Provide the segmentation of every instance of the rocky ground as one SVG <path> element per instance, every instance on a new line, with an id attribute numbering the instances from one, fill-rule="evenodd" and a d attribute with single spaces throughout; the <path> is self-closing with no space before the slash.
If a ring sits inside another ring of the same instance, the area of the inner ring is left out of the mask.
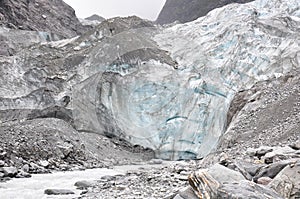
<path id="1" fill-rule="evenodd" d="M 217 163 L 206 167 L 206 169 L 201 169 L 211 157 L 208 157 L 203 160 L 195 161 L 188 161 L 170 162 L 158 168 L 145 169 L 142 164 L 138 170 L 128 171 L 126 175 L 114 176 L 104 176 L 96 182 L 85 183 L 89 186 L 79 187 L 84 189 L 82 198 L 97 198 L 101 199 L 120 198 L 141 198 L 153 199 L 157 198 L 172 199 L 223 198 L 254 198 L 258 199 L 265 198 L 271 199 L 278 198 L 300 198 L 300 142 L 296 142 L 292 147 L 287 146 L 283 147 L 262 147 L 254 149 L 250 148 L 247 150 L 244 161 L 232 159 L 224 152 L 218 160 L 214 159 Z M 158 159 L 155 163 L 160 163 Z"/>
<path id="2" fill-rule="evenodd" d="M 132 164 L 138 162 L 142 162 L 153 158 L 153 152 L 138 146 L 133 146 L 123 140 L 115 138 L 110 139 L 104 136 L 83 132 L 76 131 L 73 127 L 62 120 L 54 118 L 48 118 L 44 119 L 37 119 L 21 122 L 9 122 L 1 124 L 0 133 L 0 181 L 6 181 L 13 177 L 21 178 L 26 177 L 30 177 L 30 174 L 37 173 L 47 173 L 56 170 L 81 170 L 89 168 L 110 168 L 114 165 Z"/>

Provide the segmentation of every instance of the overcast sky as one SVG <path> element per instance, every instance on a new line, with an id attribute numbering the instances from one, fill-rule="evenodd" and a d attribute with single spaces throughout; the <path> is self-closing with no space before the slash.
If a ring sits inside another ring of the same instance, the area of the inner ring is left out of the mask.
<path id="1" fill-rule="evenodd" d="M 105 18 L 109 18 L 117 16 L 125 16 L 136 15 L 142 18 L 153 20 L 156 19 L 166 0 L 63 0 L 72 7 L 73 7 L 76 12 L 77 17 L 81 18 L 85 18 L 90 16 L 93 14 L 97 14 Z"/>

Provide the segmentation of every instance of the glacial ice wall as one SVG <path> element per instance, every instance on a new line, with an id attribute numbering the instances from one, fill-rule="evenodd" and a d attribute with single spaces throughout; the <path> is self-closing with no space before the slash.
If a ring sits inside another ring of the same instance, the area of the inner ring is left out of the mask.
<path id="1" fill-rule="evenodd" d="M 283 75 L 294 69 L 299 68 L 300 60 L 300 2 L 296 0 L 258 0 L 244 5 L 233 4 L 214 10 L 206 16 L 189 23 L 176 25 L 146 34 L 142 29 L 120 33 L 108 38 L 112 42 L 100 43 L 100 47 L 94 49 L 78 73 L 88 78 L 74 88 L 73 99 L 74 115 L 78 130 L 97 132 L 113 136 L 119 136 L 134 144 L 138 144 L 154 149 L 158 157 L 166 159 L 182 159 L 202 157 L 214 149 L 220 137 L 225 130 L 227 112 L 232 98 L 237 91 L 251 87 L 256 82 Z"/>

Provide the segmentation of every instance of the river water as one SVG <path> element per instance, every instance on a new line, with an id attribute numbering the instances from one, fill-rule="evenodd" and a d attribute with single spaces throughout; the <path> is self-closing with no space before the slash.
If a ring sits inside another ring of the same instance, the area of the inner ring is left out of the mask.
<path id="1" fill-rule="evenodd" d="M 89 181 L 99 180 L 102 176 L 109 175 L 119 175 L 125 174 L 129 170 L 134 170 L 140 167 L 153 167 L 149 165 L 130 165 L 128 166 L 120 166 L 113 169 L 90 169 L 82 171 L 58 172 L 53 173 L 49 174 L 34 174 L 31 178 L 13 179 L 9 181 L 4 183 L 0 183 L 0 199 L 68 199 L 75 198 L 80 196 L 81 190 L 77 190 L 75 186 L 74 187 L 75 182 L 84 180 Z M 65 189 L 72 190 L 76 194 L 61 196 L 49 196 L 44 194 L 44 190 L 49 188 L 58 189 Z M 159 165 L 154 167 L 161 167 Z"/>

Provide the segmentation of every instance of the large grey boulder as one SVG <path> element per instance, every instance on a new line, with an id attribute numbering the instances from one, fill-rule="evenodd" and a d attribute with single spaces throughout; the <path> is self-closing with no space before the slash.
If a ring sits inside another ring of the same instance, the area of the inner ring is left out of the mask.
<path id="1" fill-rule="evenodd" d="M 300 163 L 298 162 L 297 164 L 291 165 L 286 166 L 273 180 L 268 186 L 272 188 L 279 193 L 282 197 L 291 199 L 295 199 L 300 198 Z"/>
<path id="2" fill-rule="evenodd" d="M 235 199 L 233 198 L 254 199 L 282 199 L 276 192 L 269 188 L 256 184 L 253 182 L 245 180 L 235 180 L 235 174 L 232 172 L 228 177 L 224 179 L 220 176 L 215 177 L 216 175 L 210 173 L 210 171 L 204 170 L 200 170 L 193 173 L 189 176 L 189 182 L 195 193 L 198 197 L 203 199 L 218 198 Z M 223 174 L 226 174 L 226 171 L 224 170 Z"/>

